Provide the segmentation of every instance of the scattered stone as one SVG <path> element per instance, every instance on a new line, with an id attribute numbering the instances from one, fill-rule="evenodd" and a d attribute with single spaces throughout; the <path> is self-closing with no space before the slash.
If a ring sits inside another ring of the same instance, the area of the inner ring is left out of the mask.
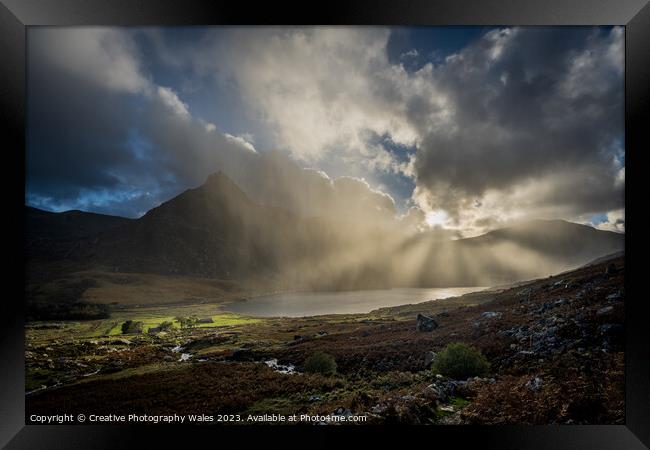
<path id="1" fill-rule="evenodd" d="M 570 303 L 569 300 L 565 298 L 562 298 L 555 301 L 554 306 L 557 307 L 569 304 Z"/>
<path id="2" fill-rule="evenodd" d="M 608 315 L 612 313 L 614 309 L 613 306 L 607 306 L 598 310 L 596 314 L 597 316 L 601 316 Z"/>
<path id="3" fill-rule="evenodd" d="M 609 301 L 619 301 L 623 299 L 623 296 L 621 292 L 619 291 L 617 292 L 609 295 L 605 298 Z"/>
<path id="4" fill-rule="evenodd" d="M 526 387 L 535 392 L 539 391 L 543 383 L 542 379 L 538 377 L 535 377 L 526 383 Z"/>
<path id="5" fill-rule="evenodd" d="M 425 396 L 432 397 L 441 402 L 445 402 L 448 398 L 446 391 L 441 383 L 437 382 L 427 386 L 424 391 Z"/>
<path id="6" fill-rule="evenodd" d="M 310 396 L 308 400 L 311 402 L 314 402 L 321 401 L 321 397 L 319 396 Z"/>
<path id="7" fill-rule="evenodd" d="M 351 416 L 352 414 L 351 410 L 347 408 L 342 407 L 338 407 L 332 414 L 332 415 L 341 416 Z"/>
<path id="8" fill-rule="evenodd" d="M 483 318 L 497 318 L 501 317 L 502 313 L 500 312 L 493 312 L 489 311 L 481 314 Z"/>
<path id="9" fill-rule="evenodd" d="M 417 314 L 417 321 L 416 330 L 422 332 L 429 332 L 433 330 L 438 327 L 438 324 L 432 317 L 421 314 Z"/>
<path id="10" fill-rule="evenodd" d="M 437 354 L 432 351 L 430 351 L 425 354 L 425 359 L 424 364 L 425 362 L 425 367 L 428 368 L 434 363 L 437 358 Z"/>

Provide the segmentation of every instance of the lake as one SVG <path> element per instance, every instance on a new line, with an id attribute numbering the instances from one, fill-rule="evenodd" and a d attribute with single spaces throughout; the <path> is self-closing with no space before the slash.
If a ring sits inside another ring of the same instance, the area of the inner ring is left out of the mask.
<path id="1" fill-rule="evenodd" d="M 347 314 L 366 313 L 379 308 L 419 303 L 426 301 L 458 296 L 468 293 L 484 290 L 486 287 L 454 287 L 452 288 L 400 288 L 377 290 L 338 291 L 297 292 L 277 294 L 257 297 L 229 304 L 224 307 L 229 311 L 252 316 L 263 317 L 297 317 L 332 314 Z"/>

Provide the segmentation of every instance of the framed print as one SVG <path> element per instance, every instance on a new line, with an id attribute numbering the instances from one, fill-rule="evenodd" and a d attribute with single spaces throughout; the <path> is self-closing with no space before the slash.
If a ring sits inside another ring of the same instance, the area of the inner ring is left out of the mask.
<path id="1" fill-rule="evenodd" d="M 515 2 L 499 1 L 332 2 L 304 11 L 278 5 L 250 6 L 225 2 L 1 1 L 2 103 L 12 204 L 5 216 L 17 229 L 10 239 L 13 295 L 7 295 L 3 326 L 2 445 L 8 448 L 112 448 L 133 446 L 136 438 L 167 447 L 221 439 L 340 444 L 355 435 L 371 441 L 410 436 L 437 444 L 502 448 L 646 448 L 649 442 L 648 335 L 643 297 L 629 236 L 641 214 L 625 176 L 640 166 L 648 104 L 650 9 L 643 1 Z"/>

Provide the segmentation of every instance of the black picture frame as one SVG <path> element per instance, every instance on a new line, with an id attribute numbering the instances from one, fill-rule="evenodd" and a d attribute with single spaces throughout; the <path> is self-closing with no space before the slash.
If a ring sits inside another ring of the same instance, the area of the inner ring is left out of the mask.
<path id="1" fill-rule="evenodd" d="M 293 24 L 404 25 L 622 25 L 626 26 L 625 69 L 625 126 L 627 186 L 626 201 L 626 425 L 589 426 L 569 425 L 473 427 L 457 426 L 416 427 L 399 431 L 385 427 L 273 427 L 189 427 L 90 425 L 25 425 L 24 368 L 24 325 L 22 297 L 24 291 L 23 242 L 20 238 L 9 239 L 7 259 L 12 267 L 7 283 L 15 288 L 15 294 L 4 296 L 1 322 L 0 445 L 4 448 L 120 448 L 135 445 L 134 439 L 146 438 L 147 445 L 166 447 L 176 445 L 186 446 L 196 438 L 212 439 L 215 432 L 222 438 L 226 433 L 237 439 L 252 437 L 254 431 L 273 436 L 267 444 L 340 445 L 352 434 L 361 434 L 364 439 L 381 440 L 392 437 L 404 442 L 415 436 L 429 440 L 429 445 L 439 445 L 443 441 L 453 442 L 454 448 L 473 443 L 485 448 L 594 449 L 635 449 L 650 446 L 650 336 L 646 311 L 647 298 L 636 292 L 635 283 L 642 282 L 635 272 L 642 250 L 638 245 L 630 251 L 630 235 L 641 238 L 634 218 L 640 215 L 630 198 L 646 140 L 644 135 L 650 102 L 650 5 L 644 0 L 545 0 L 461 0 L 388 2 L 367 0 L 329 1 L 314 5 L 307 3 L 301 5 L 214 1 L 126 0 L 0 0 L 0 115 L 4 131 L 5 151 L 11 154 L 6 167 L 5 188 L 17 218 L 23 217 L 24 201 L 24 167 L 26 100 L 26 27 L 43 25 L 64 26 L 91 25 L 131 26 L 142 25 Z M 15 236 L 22 236 L 22 220 L 10 220 L 17 229 Z M 319 435 L 309 441 L 296 439 L 308 433 Z"/>

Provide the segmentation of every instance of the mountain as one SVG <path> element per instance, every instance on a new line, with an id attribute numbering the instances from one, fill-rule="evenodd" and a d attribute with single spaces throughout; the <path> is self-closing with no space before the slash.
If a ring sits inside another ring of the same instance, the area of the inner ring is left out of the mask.
<path id="1" fill-rule="evenodd" d="M 298 235 L 298 219 L 290 213 L 278 208 L 266 207 L 252 202 L 241 189 L 221 172 L 210 176 L 202 186 L 187 190 L 176 197 L 149 211 L 144 216 L 121 227 L 106 231 L 84 241 L 69 257 L 93 266 L 99 265 L 111 267 L 119 271 L 127 271 L 242 278 L 253 274 L 262 275 L 280 266 L 285 258 L 290 257 L 300 239 Z"/>
<path id="2" fill-rule="evenodd" d="M 578 267 L 599 257 L 623 251 L 625 235 L 596 229 L 589 226 L 558 220 L 532 220 L 509 227 L 492 231 L 480 236 L 452 241 L 430 243 L 427 247 L 431 250 L 423 261 L 424 266 L 437 268 L 431 271 L 422 271 L 416 284 L 425 285 L 448 286 L 472 285 L 487 286 L 547 276 L 566 270 Z"/>
<path id="3" fill-rule="evenodd" d="M 238 186 L 222 173 L 215 173 L 201 186 L 186 191 L 135 220 L 73 212 L 41 217 L 37 210 L 28 216 L 29 228 L 40 233 L 66 237 L 54 259 L 64 260 L 76 270 L 102 268 L 115 272 L 132 272 L 195 276 L 237 280 L 244 284 L 253 280 L 265 280 L 284 289 L 312 288 L 319 289 L 383 288 L 397 286 L 489 286 L 545 276 L 584 264 L 596 258 L 623 250 L 624 235 L 563 221 L 530 221 L 472 238 L 455 240 L 442 240 L 433 233 L 407 234 L 396 225 L 319 217 L 306 219 L 281 208 L 262 205 L 251 200 Z M 48 229 L 44 219 L 54 224 Z"/>
<path id="4" fill-rule="evenodd" d="M 25 253 L 28 260 L 32 263 L 56 261 L 65 259 L 73 248 L 77 246 L 81 240 L 123 225 L 132 221 L 132 219 L 114 216 L 86 212 L 75 210 L 58 213 L 49 212 L 32 207 L 25 206 Z M 30 273 L 31 278 L 37 275 Z"/>
<path id="5" fill-rule="evenodd" d="M 28 241 L 41 239 L 56 240 L 71 240 L 78 239 L 96 234 L 126 223 L 132 219 L 121 217 L 74 210 L 58 213 L 51 212 L 28 206 L 25 207 L 26 225 L 26 238 Z"/>

